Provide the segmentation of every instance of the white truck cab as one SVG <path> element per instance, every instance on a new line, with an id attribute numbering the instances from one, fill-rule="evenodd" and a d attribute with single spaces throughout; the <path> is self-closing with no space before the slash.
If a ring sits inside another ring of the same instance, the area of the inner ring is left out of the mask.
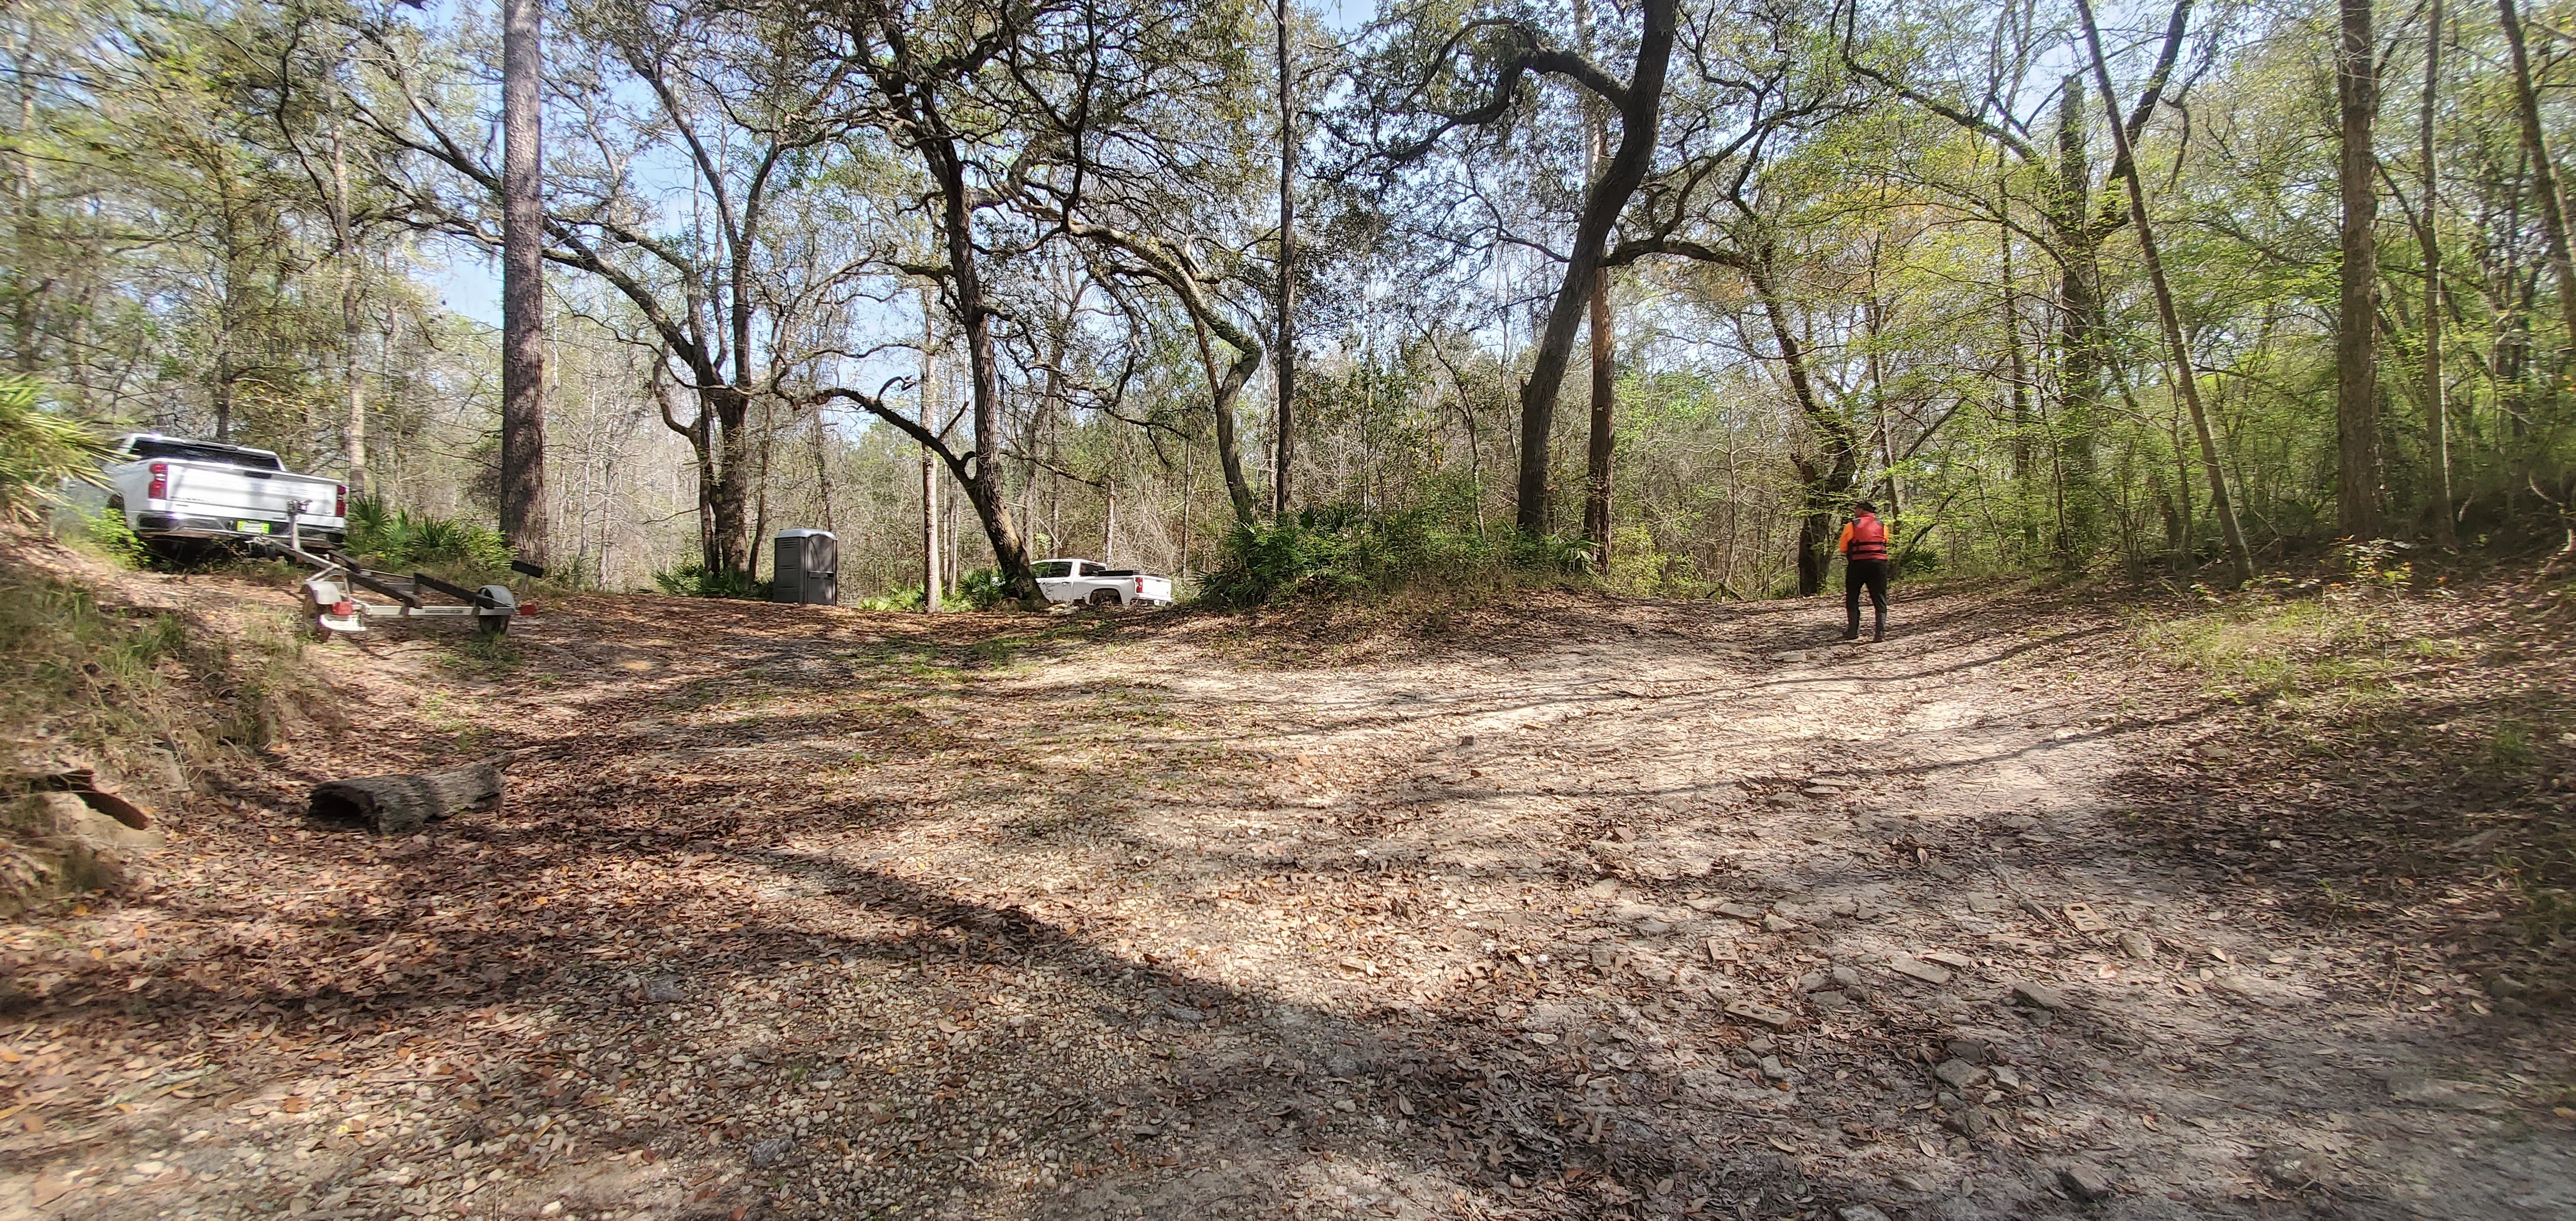
<path id="1" fill-rule="evenodd" d="M 1049 558 L 1032 564 L 1041 591 L 1051 603 L 1100 606 L 1169 606 L 1173 602 L 1170 579 L 1130 569 L 1118 569 L 1080 558 Z"/>

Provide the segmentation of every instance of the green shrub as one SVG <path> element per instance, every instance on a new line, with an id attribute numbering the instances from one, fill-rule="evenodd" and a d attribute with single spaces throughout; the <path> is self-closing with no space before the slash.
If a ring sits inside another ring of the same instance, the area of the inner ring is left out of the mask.
<path id="1" fill-rule="evenodd" d="M 653 583 L 663 592 L 674 596 L 758 600 L 767 600 L 772 594 L 772 582 L 755 580 L 745 574 L 725 569 L 709 569 L 699 560 L 690 560 L 674 567 L 656 571 L 652 576 Z"/>
<path id="2" fill-rule="evenodd" d="M 124 509 L 102 507 L 93 512 L 79 515 L 76 522 L 75 540 L 121 567 L 140 569 L 152 559 L 148 545 L 133 532 Z"/>
<path id="3" fill-rule="evenodd" d="M 22 518 L 34 517 L 36 506 L 58 502 L 60 486 L 67 480 L 96 481 L 99 464 L 106 452 L 106 443 L 88 423 L 50 411 L 39 405 L 34 384 L 19 378 L 0 378 L 0 512 Z"/>
<path id="4" fill-rule="evenodd" d="M 880 596 L 862 599 L 853 604 L 858 609 L 874 611 L 920 611 L 926 608 L 927 602 L 924 588 L 920 586 L 911 586 Z"/>
<path id="5" fill-rule="evenodd" d="M 511 557 L 506 541 L 497 530 L 460 520 L 390 509 L 379 498 L 361 497 L 348 505 L 346 549 L 353 555 L 369 559 L 388 568 L 434 567 L 480 575 L 496 575 L 508 569 Z"/>
<path id="6" fill-rule="evenodd" d="M 1489 535 L 1463 526 L 1436 506 L 1395 513 L 1371 513 L 1345 505 L 1301 511 L 1293 521 L 1237 527 L 1225 539 L 1217 568 L 1207 576 L 1202 597 L 1216 605 L 1246 607 L 1286 600 L 1381 594 L 1410 586 L 1487 589 L 1528 585 L 1559 585 L 1589 580 L 1589 549 L 1581 539 L 1560 535 L 1532 536 L 1509 530 Z"/>
<path id="7" fill-rule="evenodd" d="M 998 567 L 987 567 L 968 571 L 958 581 L 958 598 L 972 608 L 978 610 L 988 610 L 1000 605 L 1010 599 L 1007 583 Z"/>

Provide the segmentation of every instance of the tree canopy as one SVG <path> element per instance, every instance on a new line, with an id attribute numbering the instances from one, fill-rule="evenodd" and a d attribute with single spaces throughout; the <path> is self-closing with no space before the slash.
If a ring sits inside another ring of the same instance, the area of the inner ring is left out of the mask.
<path id="1" fill-rule="evenodd" d="M 925 546 L 1026 596 L 1034 557 L 1079 553 L 1201 576 L 1271 531 L 1405 518 L 1496 545 L 1564 537 L 1612 587 L 1665 595 L 1751 597 L 1820 588 L 1841 516 L 1866 498 L 1894 524 L 1899 569 L 1967 574 L 2114 569 L 2211 581 L 2342 538 L 2474 543 L 2550 533 L 2569 497 L 2576 289 L 2560 187 L 2570 16 L 2555 9 L 2161 4 L 1827 5 L 1798 0 L 1652 0 L 1630 5 L 1390 1 L 1371 14 L 1191 0 L 561 0 L 545 7 L 543 226 L 546 549 L 580 579 L 624 587 L 678 567 L 757 578 L 768 531 L 803 524 L 843 533 L 845 585 L 872 596 L 919 584 Z M 275 5 L 66 0 L 0 14 L 8 360 L 54 410 L 99 422 L 247 440 L 419 511 L 489 518 L 500 510 L 499 350 L 487 268 L 502 242 L 498 10 L 314 0 Z M 958 493 L 924 528 L 923 452 Z M 1275 401 L 1282 336 L 1297 354 L 1294 412 Z M 1558 411 L 1570 375 L 1592 411 Z"/>

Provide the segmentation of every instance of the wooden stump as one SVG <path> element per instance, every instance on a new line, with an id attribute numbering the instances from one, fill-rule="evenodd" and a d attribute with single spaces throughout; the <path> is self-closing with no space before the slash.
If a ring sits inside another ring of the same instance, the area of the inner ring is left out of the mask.
<path id="1" fill-rule="evenodd" d="M 488 809 L 499 803 L 503 782 L 499 767 L 488 762 L 439 771 L 332 781 L 316 786 L 310 795 L 310 810 L 314 817 L 364 823 L 380 834 L 397 835 L 411 832 L 428 822 L 446 818 L 458 812 Z"/>

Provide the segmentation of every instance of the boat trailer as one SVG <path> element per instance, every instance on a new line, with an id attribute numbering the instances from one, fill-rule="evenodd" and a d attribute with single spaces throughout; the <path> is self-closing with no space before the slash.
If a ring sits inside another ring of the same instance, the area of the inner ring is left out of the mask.
<path id="1" fill-rule="evenodd" d="M 302 582 L 303 615 L 314 623 L 319 638 L 366 632 L 368 619 L 468 619 L 480 635 L 493 638 L 504 634 L 520 608 L 510 588 L 494 583 L 473 590 L 416 571 L 407 580 L 385 572 L 369 570 L 341 551 L 327 547 L 318 555 L 305 550 L 300 536 L 300 505 L 289 516 L 287 537 L 252 539 L 252 552 L 302 562 L 316 571 Z M 513 569 L 542 576 L 542 569 L 514 559 Z M 367 601 L 356 596 L 362 588 L 392 601 Z M 424 594 L 436 594 L 455 601 L 455 605 L 427 602 Z"/>

